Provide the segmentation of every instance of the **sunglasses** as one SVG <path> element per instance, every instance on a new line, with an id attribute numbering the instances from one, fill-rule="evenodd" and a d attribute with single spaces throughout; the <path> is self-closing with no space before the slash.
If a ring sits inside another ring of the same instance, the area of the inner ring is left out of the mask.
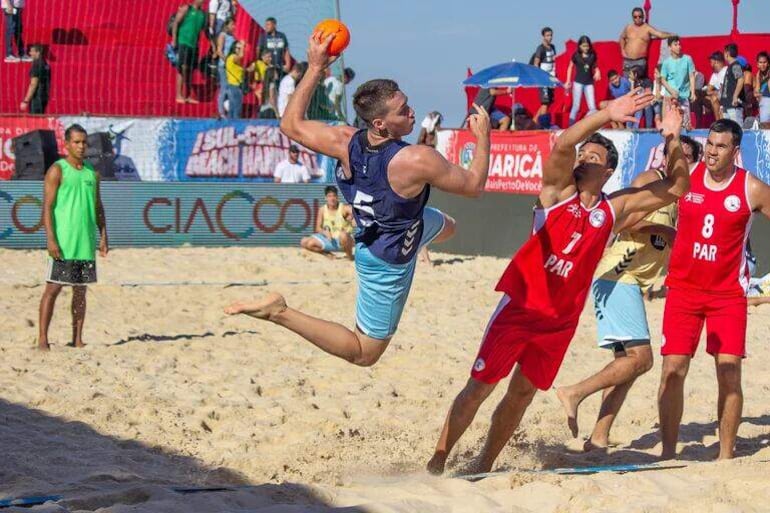
<path id="1" fill-rule="evenodd" d="M 636 19 L 642 19 L 645 17 L 641 15 L 633 15 L 633 18 Z"/>

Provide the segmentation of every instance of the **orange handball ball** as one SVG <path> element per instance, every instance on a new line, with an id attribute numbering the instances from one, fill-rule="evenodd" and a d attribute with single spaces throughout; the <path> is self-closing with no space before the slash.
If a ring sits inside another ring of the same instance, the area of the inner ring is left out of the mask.
<path id="1" fill-rule="evenodd" d="M 341 21 L 334 19 L 327 19 L 322 21 L 315 27 L 314 32 L 321 32 L 320 41 L 324 40 L 330 35 L 335 35 L 330 44 L 328 50 L 328 54 L 332 56 L 338 56 L 346 49 L 350 42 L 350 33 L 347 27 Z"/>

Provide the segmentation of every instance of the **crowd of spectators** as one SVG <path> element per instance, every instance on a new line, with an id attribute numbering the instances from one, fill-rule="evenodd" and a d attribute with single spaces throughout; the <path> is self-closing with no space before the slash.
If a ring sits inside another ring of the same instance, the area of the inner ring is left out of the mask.
<path id="1" fill-rule="evenodd" d="M 604 73 L 589 35 L 583 35 L 578 39 L 576 51 L 570 56 L 564 84 L 569 111 L 568 124 L 576 123 L 580 112 L 593 113 L 596 109 L 597 84 L 606 76 L 607 83 L 606 98 L 597 107 L 604 108 L 607 102 L 637 88 L 655 95 L 655 104 L 637 113 L 635 123 L 614 123 L 612 128 L 655 128 L 660 124 L 669 104 L 675 103 L 683 110 L 685 129 L 706 127 L 711 120 L 725 118 L 734 120 L 748 128 L 770 128 L 770 75 L 767 52 L 760 52 L 755 59 L 755 71 L 747 58 L 740 55 L 736 44 L 731 43 L 713 53 L 709 58 L 713 74 L 707 82 L 683 47 L 680 37 L 671 32 L 660 30 L 647 23 L 643 8 L 637 7 L 632 10 L 632 21 L 624 26 L 618 41 L 623 64 L 621 72 L 611 68 Z M 510 115 L 495 105 L 495 97 L 512 93 L 508 88 L 479 89 L 474 102 L 488 110 L 494 128 L 500 130 L 548 129 L 552 127 L 551 109 L 554 102 L 554 88 L 541 88 L 540 93 L 540 105 L 534 116 L 520 104 L 514 104 Z M 529 63 L 556 77 L 556 50 L 553 43 L 554 33 L 549 26 L 541 30 L 542 39 L 531 56 Z M 663 40 L 660 62 L 650 68 L 648 64 L 650 43 L 655 38 Z M 586 108 L 582 110 L 584 98 Z"/>
<path id="2" fill-rule="evenodd" d="M 220 118 L 237 119 L 242 117 L 244 103 L 252 103 L 256 105 L 254 116 L 264 119 L 280 119 L 297 84 L 303 77 L 307 64 L 296 59 L 291 54 L 288 37 L 278 29 L 278 21 L 274 16 L 266 19 L 257 41 L 238 41 L 234 34 L 236 10 L 235 0 L 208 0 L 208 16 L 203 12 L 203 0 L 194 0 L 182 5 L 170 23 L 169 33 L 172 39 L 169 57 L 177 68 L 176 102 L 181 103 L 198 103 L 198 99 L 193 97 L 191 85 L 193 71 L 199 69 L 206 75 L 205 62 L 216 68 L 217 112 Z M 332 121 L 345 121 L 344 88 L 355 76 L 354 71 L 346 67 L 338 78 L 330 70 L 326 79 L 319 83 L 308 113 L 311 118 Z M 200 35 L 205 30 L 210 43 L 209 55 L 199 60 Z M 246 62 L 246 55 L 255 54 L 253 62 Z M 253 102 L 248 100 L 249 95 L 253 95 Z M 249 51 L 250 44 L 254 51 Z"/>

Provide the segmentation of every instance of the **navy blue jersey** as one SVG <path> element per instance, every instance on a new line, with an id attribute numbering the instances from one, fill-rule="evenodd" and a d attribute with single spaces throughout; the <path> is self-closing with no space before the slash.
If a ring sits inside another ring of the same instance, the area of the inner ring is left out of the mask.
<path id="1" fill-rule="evenodd" d="M 389 263 L 402 264 L 409 262 L 415 257 L 423 230 L 423 212 L 429 196 L 430 186 L 426 185 L 419 195 L 413 198 L 403 198 L 390 187 L 387 171 L 389 163 L 394 156 L 409 144 L 403 141 L 389 140 L 377 146 L 370 146 L 365 129 L 354 134 L 349 144 L 349 155 L 351 178 L 346 178 L 341 168 L 337 170 L 336 177 L 338 186 L 347 202 L 352 205 L 354 214 L 358 227 L 356 241 L 364 244 L 377 257 Z"/>

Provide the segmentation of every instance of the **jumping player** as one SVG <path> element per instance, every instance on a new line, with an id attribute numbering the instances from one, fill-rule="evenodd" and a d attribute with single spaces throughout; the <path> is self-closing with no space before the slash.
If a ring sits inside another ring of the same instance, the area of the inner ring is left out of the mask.
<path id="1" fill-rule="evenodd" d="M 581 120 L 560 135 L 544 168 L 543 185 L 535 210 L 532 236 L 518 251 L 499 282 L 496 289 L 504 294 L 489 323 L 467 384 L 452 404 L 428 469 L 432 473 L 443 473 L 446 457 L 473 419 L 479 407 L 499 382 L 517 365 L 505 396 L 495 411 L 484 448 L 475 466 L 479 472 L 488 471 L 516 428 L 537 390 L 550 388 L 576 329 L 594 272 L 613 233 L 628 229 L 628 223 L 639 221 L 632 215 L 638 212 L 647 213 L 671 203 L 686 192 L 689 185 L 689 172 L 679 141 L 681 112 L 674 110 L 662 125 L 669 157 L 667 178 L 653 182 L 641 188 L 627 188 L 607 197 L 601 190 L 618 165 L 618 153 L 610 140 L 594 132 L 612 121 L 623 122 L 632 120 L 635 112 L 650 105 L 654 97 L 636 89 L 612 102 L 604 109 Z M 574 147 L 580 144 L 576 159 Z"/>
<path id="2" fill-rule="evenodd" d="M 225 310 L 229 314 L 241 313 L 273 322 L 295 332 L 324 351 L 360 366 L 371 366 L 380 358 L 397 328 L 411 285 L 419 249 L 431 242 L 442 242 L 454 234 L 454 220 L 435 209 L 426 207 L 431 185 L 448 192 L 470 197 L 478 197 L 484 189 L 489 166 L 490 122 L 486 111 L 480 108 L 470 117 L 469 126 L 477 141 L 474 158 L 468 170 L 449 163 L 431 146 L 406 144 L 401 139 L 412 131 L 416 119 L 405 95 L 392 80 L 372 80 L 360 86 L 354 96 L 354 107 L 359 117 L 367 122 L 367 128 L 335 127 L 305 119 L 305 113 L 315 87 L 333 60 L 326 54 L 332 35 L 321 43 L 314 34 L 309 43 L 307 72 L 291 98 L 281 122 L 281 129 L 290 138 L 313 150 L 339 159 L 337 183 L 347 202 L 353 206 L 357 226 L 355 260 L 359 288 L 356 309 L 356 328 L 352 331 L 339 324 L 315 318 L 287 306 L 283 296 L 274 292 L 257 302 L 235 303 Z"/>
<path id="3" fill-rule="evenodd" d="M 557 395 L 565 408 L 573 437 L 578 435 L 577 416 L 579 404 L 591 395 L 603 389 L 602 405 L 593 432 L 585 444 L 585 450 L 607 448 L 610 429 L 635 379 L 652 368 L 653 358 L 643 296 L 659 278 L 667 261 L 676 232 L 676 203 L 672 203 L 652 213 L 620 234 L 600 262 L 591 288 L 594 302 L 600 347 L 613 350 L 614 360 L 600 371 L 579 383 L 557 389 Z M 688 136 L 681 136 L 682 151 L 691 169 L 700 161 L 701 145 Z M 666 177 L 666 169 L 650 169 L 640 174 L 632 183 L 632 187 L 640 187 Z"/>
<path id="4" fill-rule="evenodd" d="M 679 202 L 678 234 L 673 246 L 666 283 L 668 290 L 664 313 L 662 346 L 663 366 L 658 399 L 663 460 L 675 457 L 678 435 L 683 409 L 683 389 L 690 362 L 695 353 L 704 324 L 706 328 L 706 351 L 714 357 L 718 385 L 719 459 L 732 458 L 742 411 L 741 362 L 745 355 L 747 316 L 747 292 L 749 279 L 744 250 L 749 233 L 752 214 L 756 210 L 770 218 L 770 187 L 733 163 L 740 150 L 742 129 L 735 121 L 723 119 L 712 124 L 705 147 L 705 161 L 695 168 L 691 176 L 692 189 Z"/>

